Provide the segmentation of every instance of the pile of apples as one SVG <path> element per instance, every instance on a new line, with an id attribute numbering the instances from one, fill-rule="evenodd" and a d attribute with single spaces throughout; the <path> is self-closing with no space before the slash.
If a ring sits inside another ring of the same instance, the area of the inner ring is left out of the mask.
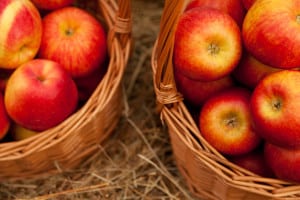
<path id="1" fill-rule="evenodd" d="M 265 177 L 274 177 L 300 183 L 300 73 L 298 69 L 300 65 L 300 0 L 193 0 L 188 2 L 176 25 L 173 57 L 174 75 L 177 88 L 183 96 L 188 107 L 194 115 L 201 134 L 212 146 L 234 163 Z"/>
<path id="2" fill-rule="evenodd" d="M 106 72 L 108 59 L 106 35 L 104 24 L 89 12 L 75 5 L 75 0 L 61 0 L 57 1 L 47 0 L 0 0 L 0 7 L 0 121 L 0 137 L 2 141 L 18 140 L 26 138 L 51 128 L 61 123 L 83 105 L 96 88 Z"/>

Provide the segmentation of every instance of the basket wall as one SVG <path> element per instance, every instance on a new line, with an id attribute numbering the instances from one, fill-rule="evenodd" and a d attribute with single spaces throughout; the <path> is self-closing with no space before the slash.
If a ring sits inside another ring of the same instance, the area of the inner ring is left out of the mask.
<path id="1" fill-rule="evenodd" d="M 153 82 L 157 100 L 157 104 L 160 110 L 162 123 L 167 125 L 175 161 L 191 192 L 197 197 L 201 199 L 224 200 L 238 200 L 242 199 L 247 200 L 254 199 L 258 200 L 283 199 L 288 200 L 295 199 L 300 199 L 300 185 L 276 179 L 261 177 L 230 162 L 219 153 L 204 140 L 193 118 L 185 105 L 181 94 L 177 91 L 174 79 L 172 58 L 174 39 L 174 33 L 177 22 L 185 7 L 188 1 L 180 0 L 176 1 L 170 0 L 166 0 L 160 24 L 160 30 L 152 54 L 152 60 Z"/>
<path id="2" fill-rule="evenodd" d="M 85 104 L 75 113 L 59 125 L 53 128 L 21 141 L 2 143 L 0 145 L 0 180 L 16 179 L 44 174 L 54 173 L 75 167 L 99 149 L 99 145 L 112 133 L 116 126 L 122 113 L 123 105 L 123 98 L 121 82 L 131 49 L 131 15 L 130 0 L 109 0 L 87 1 L 79 0 L 78 4 L 93 14 L 106 24 L 108 35 L 109 61 L 108 70 L 100 83 L 92 95 Z"/>

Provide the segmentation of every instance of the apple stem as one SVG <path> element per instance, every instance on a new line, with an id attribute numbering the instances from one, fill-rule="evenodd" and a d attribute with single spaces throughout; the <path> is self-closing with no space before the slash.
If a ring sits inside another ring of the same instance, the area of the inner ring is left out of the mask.
<path id="1" fill-rule="evenodd" d="M 236 126 L 237 122 L 236 118 L 235 117 L 231 117 L 231 118 L 225 120 L 226 125 L 229 127 L 234 128 Z"/>
<path id="2" fill-rule="evenodd" d="M 220 49 L 219 46 L 214 43 L 211 43 L 210 45 L 209 43 L 208 50 L 211 55 L 214 55 L 218 53 Z"/>

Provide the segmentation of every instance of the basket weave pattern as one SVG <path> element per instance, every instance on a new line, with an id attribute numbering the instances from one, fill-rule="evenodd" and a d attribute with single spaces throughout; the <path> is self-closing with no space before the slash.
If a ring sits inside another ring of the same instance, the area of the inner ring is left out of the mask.
<path id="1" fill-rule="evenodd" d="M 162 123 L 167 125 L 174 156 L 179 170 L 185 179 L 188 186 L 193 194 L 201 199 L 224 200 L 275 200 L 292 200 L 300 199 L 300 185 L 276 179 L 261 177 L 230 162 L 206 142 L 202 137 L 197 125 L 184 103 L 182 96 L 177 90 L 174 79 L 172 57 L 173 53 L 174 33 L 178 20 L 184 9 L 188 1 L 180 0 L 176 1 L 172 0 L 166 0 L 160 24 L 160 31 L 155 44 L 152 54 L 152 60 L 153 82 L 157 99 L 157 104 L 160 111 Z"/>
<path id="2" fill-rule="evenodd" d="M 131 48 L 131 19 L 130 0 L 99 0 L 97 1 L 77 1 L 80 6 L 83 5 L 83 8 L 94 12 L 95 16 L 104 21 L 107 28 L 108 34 L 109 64 L 106 74 L 84 106 L 59 125 L 41 133 L 21 141 L 2 143 L 0 145 L 0 179 L 14 179 L 54 172 L 75 167 L 76 166 L 99 148 L 99 144 L 109 136 L 117 124 L 123 109 L 121 81 L 129 56 Z M 86 5 L 93 2 L 93 6 Z"/>

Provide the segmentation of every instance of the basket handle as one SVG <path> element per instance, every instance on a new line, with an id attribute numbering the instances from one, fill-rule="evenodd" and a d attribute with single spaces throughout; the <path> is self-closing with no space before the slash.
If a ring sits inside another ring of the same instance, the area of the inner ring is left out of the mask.
<path id="1" fill-rule="evenodd" d="M 177 92 L 176 86 L 173 73 L 173 64 L 172 60 L 173 54 L 174 38 L 175 40 L 174 34 L 178 20 L 182 12 L 185 2 L 184 0 L 166 0 L 164 5 L 163 12 L 160 23 L 160 30 L 156 44 L 156 51 L 157 67 L 154 82 L 157 96 L 157 100 L 159 104 L 165 105 L 172 104 L 178 102 L 182 100 L 182 95 Z"/>

